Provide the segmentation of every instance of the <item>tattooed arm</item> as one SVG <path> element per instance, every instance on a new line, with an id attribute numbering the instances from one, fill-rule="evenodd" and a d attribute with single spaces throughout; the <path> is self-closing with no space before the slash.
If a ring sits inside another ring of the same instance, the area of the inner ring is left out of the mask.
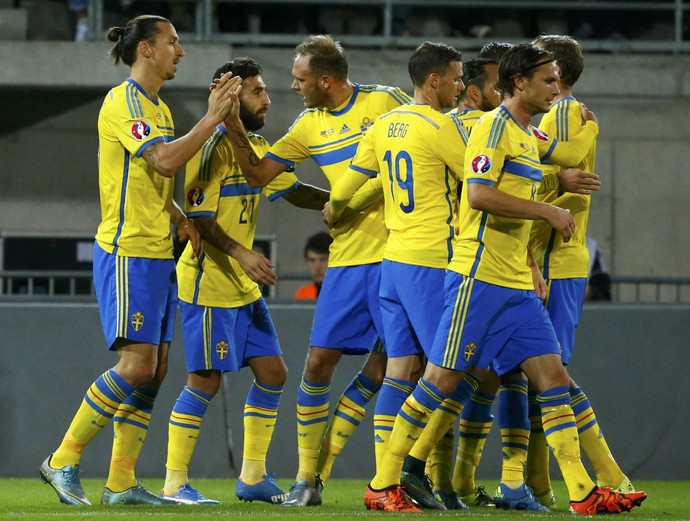
<path id="1" fill-rule="evenodd" d="M 307 184 L 301 184 L 294 190 L 284 195 L 283 198 L 284 199 L 296 207 L 308 209 L 321 210 L 329 199 L 330 193 L 326 190 Z"/>
<path id="2" fill-rule="evenodd" d="M 225 124 L 228 131 L 228 136 L 232 145 L 233 153 L 248 184 L 252 187 L 259 187 L 264 186 L 286 169 L 286 165 L 266 157 L 259 158 L 250 143 L 245 129 L 239 117 L 239 100 L 235 95 L 230 113 L 225 121 Z"/>
<path id="3" fill-rule="evenodd" d="M 207 112 L 187 134 L 169 143 L 158 142 L 145 149 L 142 156 L 160 175 L 167 177 L 173 177 L 194 155 L 203 145 L 218 124 L 222 122 L 230 110 L 233 99 L 230 94 L 231 90 L 242 84 L 239 77 L 230 78 L 230 72 L 220 78 L 218 86 L 209 94 L 208 108 Z"/>
<path id="4" fill-rule="evenodd" d="M 194 223 L 200 231 L 203 238 L 212 246 L 237 260 L 243 270 L 249 277 L 253 281 L 259 284 L 275 285 L 277 277 L 273 269 L 273 263 L 267 258 L 260 253 L 244 247 L 228 235 L 220 226 L 215 219 L 209 216 L 199 216 L 194 218 Z"/>

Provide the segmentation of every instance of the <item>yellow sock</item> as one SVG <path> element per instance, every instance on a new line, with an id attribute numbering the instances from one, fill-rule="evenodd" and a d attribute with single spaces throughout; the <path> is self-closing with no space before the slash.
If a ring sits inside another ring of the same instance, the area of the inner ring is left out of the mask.
<path id="1" fill-rule="evenodd" d="M 329 413 L 329 407 L 330 385 L 313 383 L 302 379 L 298 393 L 297 406 L 297 423 L 299 468 L 297 474 L 297 480 L 305 479 L 310 485 L 314 486 L 319 450 L 327 424 Z"/>
<path id="2" fill-rule="evenodd" d="M 456 418 L 457 418 L 462 410 L 462 405 L 447 397 L 434 412 L 430 415 L 427 425 L 421 433 L 411 450 L 409 455 L 421 461 L 427 461 L 434 447 L 452 427 Z"/>
<path id="3" fill-rule="evenodd" d="M 520 486 L 524 481 L 530 430 L 528 415 L 528 395 L 527 380 L 516 380 L 501 385 L 498 400 L 499 421 L 502 446 L 502 463 L 501 482 L 513 488 Z"/>
<path id="4" fill-rule="evenodd" d="M 579 501 L 585 498 L 595 486 L 581 462 L 579 442 L 574 414 L 569 404 L 569 396 L 562 393 L 564 387 L 567 394 L 567 387 L 561 386 L 547 391 L 538 395 L 541 410 L 543 427 L 546 439 L 553 451 L 567 487 L 571 501 Z"/>
<path id="5" fill-rule="evenodd" d="M 419 437 L 425 426 L 432 411 L 439 406 L 443 398 L 442 393 L 429 382 L 422 378 L 413 392 L 404 402 L 396 418 L 388 444 L 388 447 L 375 476 L 371 482 L 371 488 L 380 490 L 400 483 L 400 475 L 405 457 L 409 454 L 412 447 Z"/>
<path id="6" fill-rule="evenodd" d="M 204 416 L 212 397 L 202 391 L 185 386 L 179 396 L 171 412 L 168 424 L 168 448 L 166 464 L 166 478 L 163 490 L 166 495 L 171 495 L 188 482 L 188 470 L 200 433 Z"/>
<path id="7" fill-rule="evenodd" d="M 374 438 L 376 469 L 378 470 L 382 463 L 396 418 L 403 404 L 407 398 L 412 392 L 416 384 L 415 382 L 388 377 L 385 377 L 378 395 L 375 406 L 373 423 L 374 425 Z"/>
<path id="8" fill-rule="evenodd" d="M 452 477 L 453 489 L 461 497 L 471 495 L 475 493 L 477 489 L 475 478 L 476 470 L 480 462 L 484 447 L 493 422 L 494 421 L 477 422 L 461 419 L 459 426 L 459 433 L 458 448 Z"/>
<path id="9" fill-rule="evenodd" d="M 245 403 L 243 419 L 244 425 L 244 436 L 243 463 L 240 478 L 243 482 L 251 485 L 261 481 L 266 473 L 266 457 L 274 431 L 276 422 L 280 397 L 283 390 L 283 386 L 273 386 L 262 383 L 255 380 L 250 389 Z"/>
<path id="10" fill-rule="evenodd" d="M 344 395 L 342 395 L 340 400 L 324 436 L 320 450 L 317 468 L 317 472 L 324 483 L 329 479 L 335 459 L 342 451 L 345 445 L 359 425 L 365 414 L 365 409 Z"/>
<path id="11" fill-rule="evenodd" d="M 526 484 L 531 487 L 537 496 L 540 496 L 552 489 L 550 478 L 549 463 L 549 447 L 544 434 L 542 423 L 541 414 L 536 400 L 536 396 L 530 395 L 530 414 L 529 418 L 531 427 L 527 460 L 526 467 Z"/>
<path id="12" fill-rule="evenodd" d="M 493 423 L 492 407 L 496 399 L 494 392 L 475 391 L 466 405 L 461 414 L 458 431 L 458 447 L 452 479 L 454 491 L 461 497 L 474 495 L 478 489 L 475 480 L 476 469 L 480 463 L 485 444 Z"/>
<path id="13" fill-rule="evenodd" d="M 61 468 L 68 465 L 78 465 L 85 447 L 110 421 L 122 402 L 133 392 L 134 388 L 118 375 L 114 370 L 110 369 L 98 378 L 88 389 L 81 404 L 70 425 L 59 448 L 54 453 L 50 462 L 52 468 Z"/>
<path id="14" fill-rule="evenodd" d="M 138 388 L 120 406 L 113 419 L 114 437 L 110 467 L 106 487 L 114 492 L 121 492 L 136 485 L 135 467 L 145 440 L 150 422 L 153 405 L 157 390 L 145 388 Z"/>
<path id="15" fill-rule="evenodd" d="M 453 458 L 453 451 L 455 443 L 454 429 L 452 425 L 449 429 L 433 447 L 427 461 L 426 472 L 434 485 L 434 490 L 440 490 L 447 494 L 454 492 L 451 480 L 451 470 Z"/>
<path id="16" fill-rule="evenodd" d="M 380 385 L 375 384 L 360 371 L 345 390 L 339 400 L 336 409 L 322 441 L 317 466 L 317 472 L 324 483 L 330 478 L 335 459 L 342 451 L 346 444 L 360 424 L 365 414 L 367 404 L 379 389 Z"/>
<path id="17" fill-rule="evenodd" d="M 625 479 L 625 475 L 617 464 L 599 427 L 596 416 L 587 397 L 580 387 L 570 389 L 572 407 L 574 412 L 580 439 L 580 446 L 594 469 L 597 479 L 601 484 L 612 487 L 617 487 Z"/>

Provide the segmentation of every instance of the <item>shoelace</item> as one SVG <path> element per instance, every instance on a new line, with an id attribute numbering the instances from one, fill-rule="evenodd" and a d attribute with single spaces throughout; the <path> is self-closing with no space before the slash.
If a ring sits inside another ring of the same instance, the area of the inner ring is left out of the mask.
<path id="1" fill-rule="evenodd" d="M 396 506 L 407 507 L 411 507 L 415 506 L 409 497 L 404 491 L 402 487 L 392 490 L 391 493 L 394 499 L 394 503 Z"/>

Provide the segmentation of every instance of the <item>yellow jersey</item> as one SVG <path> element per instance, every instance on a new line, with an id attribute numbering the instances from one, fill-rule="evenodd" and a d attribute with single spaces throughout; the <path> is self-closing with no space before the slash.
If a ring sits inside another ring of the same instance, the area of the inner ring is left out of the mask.
<path id="1" fill-rule="evenodd" d="M 101 107 L 98 118 L 99 150 L 98 156 L 101 221 L 95 239 L 108 254 L 115 251 L 118 256 L 166 259 L 173 258 L 173 248 L 170 227 L 170 212 L 175 179 L 162 176 L 141 156 L 146 148 L 155 143 L 172 141 L 174 137 L 174 126 L 170 110 L 160 98 L 150 99 L 140 85 L 130 78 L 108 92 Z"/>
<path id="2" fill-rule="evenodd" d="M 547 222 L 540 220 L 533 223 L 530 239 L 530 246 L 545 279 L 583 278 L 588 276 L 589 255 L 586 240 L 586 234 L 590 205 L 590 195 L 566 193 L 555 190 L 548 190 L 537 195 L 537 200 L 551 203 L 570 210 L 576 225 L 572 238 L 566 244 L 561 236 Z M 570 142 L 583 131 L 581 111 L 578 102 L 571 96 L 557 101 L 542 119 L 539 128 L 550 135 L 554 136 L 561 142 Z M 596 140 L 588 147 L 583 146 L 584 157 L 576 166 L 588 172 L 594 172 L 596 153 Z M 568 165 L 544 165 L 544 174 L 555 172 Z"/>
<path id="3" fill-rule="evenodd" d="M 292 168 L 311 157 L 322 170 L 332 187 L 347 169 L 364 134 L 378 116 L 410 101 L 409 96 L 398 88 L 375 85 L 354 84 L 353 94 L 338 107 L 331 111 L 322 108 L 305 110 L 296 120 L 285 135 L 270 148 L 265 155 Z M 331 232 L 334 240 L 330 247 L 329 266 L 336 267 L 375 263 L 382 260 L 387 234 L 383 218 L 383 199 L 360 212 L 351 214 L 339 220 L 337 225 Z"/>
<path id="4" fill-rule="evenodd" d="M 265 187 L 252 188 L 248 185 L 233 155 L 231 144 L 224 126 L 219 125 L 194 158 L 187 164 L 185 172 L 185 210 L 189 218 L 204 216 L 212 216 L 227 235 L 246 248 L 251 249 L 254 241 L 261 193 L 273 201 L 301 184 L 293 172 L 285 172 L 279 175 Z M 204 241 L 204 251 L 200 259 L 193 259 L 191 243 L 186 246 L 177 264 L 178 292 L 179 299 L 188 303 L 214 307 L 239 307 L 255 301 L 261 297 L 259 286 L 247 276 L 235 259 Z M 262 156 L 270 146 L 260 135 L 250 134 L 249 140 L 258 157 Z"/>

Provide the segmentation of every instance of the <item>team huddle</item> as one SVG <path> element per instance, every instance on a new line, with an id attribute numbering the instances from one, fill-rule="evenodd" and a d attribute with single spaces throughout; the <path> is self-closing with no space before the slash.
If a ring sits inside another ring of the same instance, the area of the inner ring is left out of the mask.
<path id="1" fill-rule="evenodd" d="M 259 136 L 270 104 L 260 65 L 250 58 L 236 58 L 216 70 L 206 114 L 187 135 L 175 139 L 173 118 L 158 94 L 163 81 L 173 78 L 184 52 L 168 19 L 143 15 L 109 31 L 113 58 L 131 67 L 130 77 L 106 95 L 99 117 L 99 180 L 102 216 L 94 247 L 94 280 L 107 346 L 118 353 L 119 362 L 91 384 L 61 444 L 40 466 L 41 479 L 52 486 L 63 504 L 90 505 L 78 477 L 83 448 L 112 420 L 116 438 L 101 504 L 219 504 L 189 484 L 188 470 L 208 405 L 219 390 L 222 374 L 249 366 L 255 377 L 245 401 L 243 461 L 235 492 L 238 499 L 299 507 L 320 505 L 333 465 L 376 395 L 373 414 L 376 473 L 365 489 L 366 509 L 409 512 L 470 508 L 480 506 L 548 512 L 555 503 L 549 473 L 549 452 L 556 458 L 567 488 L 570 511 L 584 515 L 626 512 L 642 503 L 647 494 L 637 491 L 612 456 L 588 398 L 568 372 L 588 274 L 586 232 L 591 194 L 601 186 L 595 171 L 597 117 L 571 94 L 584 66 L 580 45 L 569 36 L 547 35 L 525 44 L 487 44 L 477 58 L 463 63 L 460 52 L 447 44 L 424 42 L 412 54 L 407 68 L 414 87 L 412 98 L 399 88 L 350 82 L 344 49 L 326 35 L 310 35 L 295 49 L 292 89 L 303 97 L 305 108 L 284 136 L 272 145 Z M 328 267 L 317 302 L 308 353 L 297 396 L 298 470 L 291 489 L 283 491 L 267 471 L 266 459 L 287 374 L 275 328 L 258 286 L 277 282 L 270 259 L 252 249 L 261 194 L 272 201 L 281 197 L 301 208 L 320 210 L 333 238 Z M 170 414 L 165 484 L 159 495 L 148 490 L 135 478 L 135 466 L 147 432 L 156 395 L 164 378 L 177 307 L 180 311 L 188 378 Z M 500 484 L 493 495 L 475 483 L 475 475 L 493 419 L 496 404 L 503 454 Z M 368 355 L 331 414 L 330 381 L 342 355 Z M 311 157 L 329 181 L 330 192 L 300 182 L 294 168 Z M 172 199 L 173 175 L 185 166 L 184 212 Z M 176 265 L 172 256 L 171 223 L 187 246 Z M 593 478 L 582 464 L 582 451 L 594 468 Z M 529 122 L 543 114 L 538 129 Z"/>

